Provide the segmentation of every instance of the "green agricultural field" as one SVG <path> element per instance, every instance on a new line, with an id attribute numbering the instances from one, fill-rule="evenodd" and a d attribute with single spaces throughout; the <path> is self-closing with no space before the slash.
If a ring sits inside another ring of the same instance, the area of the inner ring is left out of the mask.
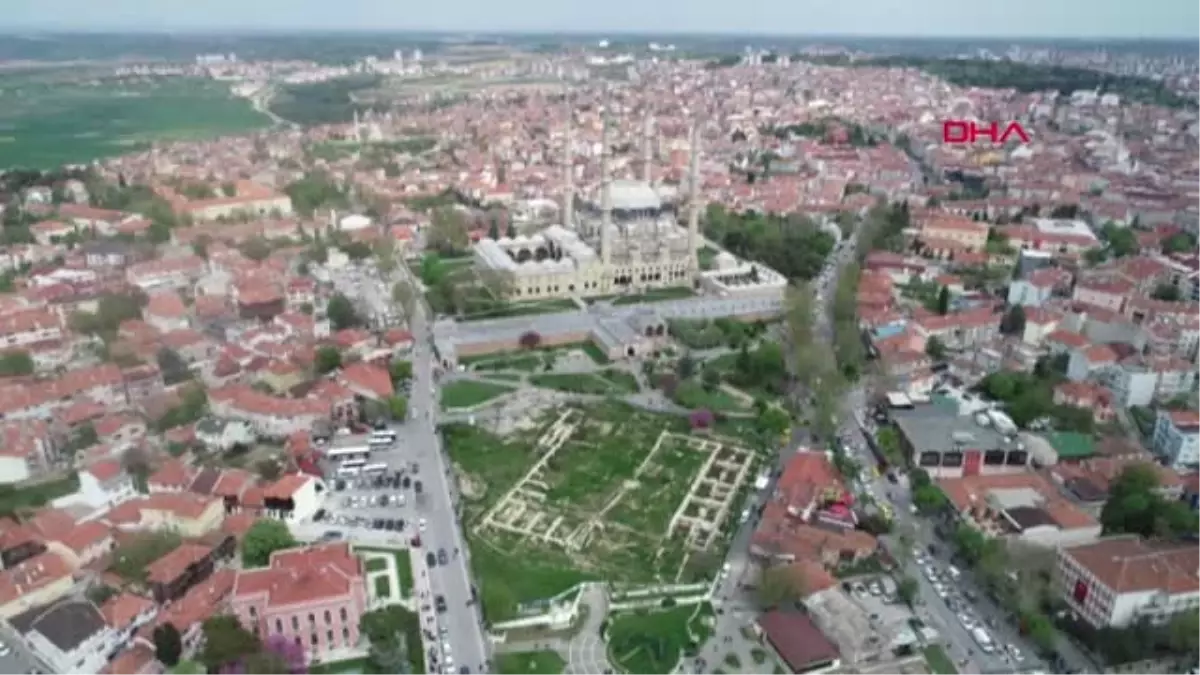
<path id="1" fill-rule="evenodd" d="M 156 141 L 187 140 L 250 132 L 271 123 L 268 117 L 254 110 L 248 100 L 234 97 L 224 84 L 193 78 L 149 78 L 136 80 L 99 80 L 57 81 L 38 70 L 38 74 L 16 73 L 0 77 L 0 169 L 17 166 L 47 169 L 137 151 Z"/>

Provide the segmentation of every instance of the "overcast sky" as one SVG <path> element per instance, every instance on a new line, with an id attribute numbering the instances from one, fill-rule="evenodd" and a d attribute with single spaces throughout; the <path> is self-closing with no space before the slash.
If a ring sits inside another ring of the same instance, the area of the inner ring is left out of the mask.
<path id="1" fill-rule="evenodd" d="M 228 29 L 424 30 L 479 31 L 746 33 L 756 34 L 983 37 L 1200 38 L 1200 3 L 1196 0 L 443 0 L 433 1 L 397 0 L 0 0 L 0 28 L 187 30 Z"/>

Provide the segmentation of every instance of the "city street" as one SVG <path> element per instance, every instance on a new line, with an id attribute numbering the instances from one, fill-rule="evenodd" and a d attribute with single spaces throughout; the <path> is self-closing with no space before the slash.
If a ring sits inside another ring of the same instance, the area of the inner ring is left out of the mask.
<path id="1" fill-rule="evenodd" d="M 403 429 L 404 443 L 401 450 L 407 460 L 419 463 L 419 475 L 424 485 L 423 496 L 416 501 L 417 513 L 427 521 L 427 528 L 422 534 L 422 548 L 435 551 L 442 548 L 449 552 L 448 564 L 436 566 L 423 575 L 415 568 L 424 566 L 424 555 L 413 555 L 417 588 L 444 598 L 446 611 L 438 613 L 437 623 L 447 631 L 442 651 L 451 653 L 454 673 L 466 668 L 470 672 L 485 672 L 490 653 L 477 602 L 473 601 L 467 549 L 464 534 L 459 524 L 455 506 L 456 498 L 449 475 L 449 464 L 440 447 L 440 439 L 436 430 L 439 402 L 435 377 L 436 360 L 432 346 L 432 332 L 425 304 L 414 301 L 409 324 L 415 343 L 412 357 L 413 371 L 409 422 L 393 425 L 399 435 Z M 449 662 L 444 656 L 440 664 L 447 672 Z M 410 274 L 403 264 L 399 270 L 399 274 Z"/>

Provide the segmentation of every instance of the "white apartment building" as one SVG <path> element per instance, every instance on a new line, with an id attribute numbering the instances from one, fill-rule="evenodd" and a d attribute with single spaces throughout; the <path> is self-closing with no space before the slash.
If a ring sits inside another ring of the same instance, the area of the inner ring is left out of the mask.
<path id="1" fill-rule="evenodd" d="M 1178 613 L 1193 610 L 1200 605 L 1200 549 L 1193 543 L 1150 543 L 1136 536 L 1123 536 L 1103 539 L 1093 543 L 1059 549 L 1055 580 L 1057 588 L 1068 608 L 1094 627 L 1125 627 L 1143 617 L 1156 621 L 1165 620 Z"/>
<path id="2" fill-rule="evenodd" d="M 1166 465 L 1176 469 L 1195 468 L 1200 462 L 1200 414 L 1193 411 L 1181 411 L 1159 410 L 1155 424 L 1152 439 L 1152 450 Z"/>

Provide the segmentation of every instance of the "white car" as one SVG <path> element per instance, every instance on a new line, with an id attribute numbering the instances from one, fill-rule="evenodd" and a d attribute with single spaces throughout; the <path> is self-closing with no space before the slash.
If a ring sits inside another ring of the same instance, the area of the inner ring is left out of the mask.
<path id="1" fill-rule="evenodd" d="M 425 518 L 420 518 L 418 525 L 420 532 L 425 532 L 427 524 Z"/>
<path id="2" fill-rule="evenodd" d="M 1010 654 L 1015 661 L 1023 661 L 1023 654 L 1019 648 L 1014 645 L 1008 645 L 1008 650 Z"/>

